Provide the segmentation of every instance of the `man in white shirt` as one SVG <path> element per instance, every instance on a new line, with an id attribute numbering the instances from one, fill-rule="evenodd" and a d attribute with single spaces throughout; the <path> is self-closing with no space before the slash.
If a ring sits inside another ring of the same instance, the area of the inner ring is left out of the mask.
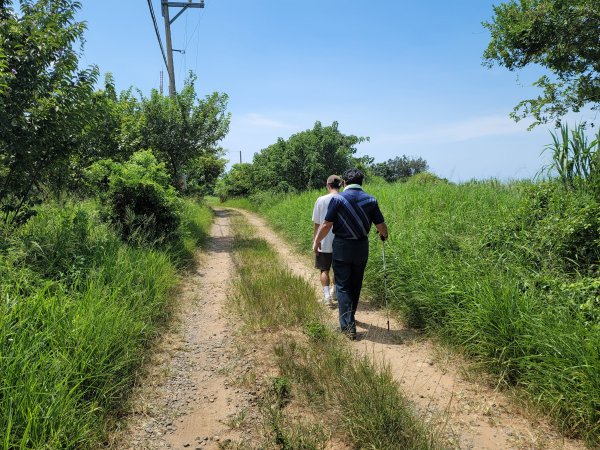
<path id="1" fill-rule="evenodd" d="M 320 243 L 320 247 L 315 256 L 315 267 L 320 270 L 320 279 L 323 290 L 323 303 L 330 307 L 334 297 L 333 293 L 330 289 L 330 280 L 329 273 L 332 263 L 332 254 L 333 233 L 330 231 Z M 341 178 L 336 175 L 332 175 L 327 178 L 326 186 L 328 194 L 318 198 L 315 203 L 312 216 L 314 225 L 313 240 L 316 236 L 320 226 L 324 221 L 328 208 L 330 202 L 334 195 L 338 194 L 342 183 Z"/>

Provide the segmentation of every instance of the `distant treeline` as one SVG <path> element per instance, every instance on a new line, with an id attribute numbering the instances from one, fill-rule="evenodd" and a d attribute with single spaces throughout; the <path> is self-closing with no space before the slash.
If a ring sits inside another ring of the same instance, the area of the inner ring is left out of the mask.
<path id="1" fill-rule="evenodd" d="M 272 192 L 279 193 L 298 192 L 323 187 L 328 176 L 332 174 L 342 174 L 347 168 L 358 167 L 365 171 L 368 176 L 375 176 L 383 178 L 387 181 L 403 181 L 416 174 L 428 170 L 427 162 L 423 158 L 396 157 L 385 162 L 374 164 L 374 158 L 368 156 L 356 157 L 356 145 L 369 140 L 369 138 L 343 134 L 338 127 L 338 123 L 334 122 L 329 126 L 323 126 L 318 120 L 313 128 L 295 134 L 286 140 L 279 138 L 277 142 L 260 151 L 255 155 L 252 163 L 234 164 L 232 168 L 217 184 L 215 191 L 222 200 L 234 197 L 243 197 L 262 192 Z"/>

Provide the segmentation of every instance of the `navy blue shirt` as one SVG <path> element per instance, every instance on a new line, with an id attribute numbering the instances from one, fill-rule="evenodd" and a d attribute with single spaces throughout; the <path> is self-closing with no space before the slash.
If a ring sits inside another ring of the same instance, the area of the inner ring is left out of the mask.
<path id="1" fill-rule="evenodd" d="M 347 239 L 362 239 L 367 237 L 372 223 L 379 225 L 384 222 L 384 218 L 380 210 L 376 199 L 362 190 L 357 188 L 348 188 L 341 193 L 334 196 L 330 201 L 327 213 L 324 221 L 333 222 L 333 232 L 336 237 Z"/>

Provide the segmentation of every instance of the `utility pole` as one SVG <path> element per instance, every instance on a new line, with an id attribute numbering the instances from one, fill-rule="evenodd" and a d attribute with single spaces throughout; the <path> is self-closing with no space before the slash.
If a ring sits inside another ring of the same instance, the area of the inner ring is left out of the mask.
<path id="1" fill-rule="evenodd" d="M 186 2 L 171 2 L 167 0 L 161 0 L 162 12 L 165 23 L 165 31 L 167 50 L 167 58 L 169 77 L 169 96 L 174 97 L 176 93 L 174 68 L 173 61 L 173 52 L 171 36 L 171 25 L 187 8 L 205 8 L 204 0 L 199 0 L 199 3 L 194 3 L 190 0 Z M 170 20 L 169 8 L 171 7 L 181 8 L 181 10 Z"/>

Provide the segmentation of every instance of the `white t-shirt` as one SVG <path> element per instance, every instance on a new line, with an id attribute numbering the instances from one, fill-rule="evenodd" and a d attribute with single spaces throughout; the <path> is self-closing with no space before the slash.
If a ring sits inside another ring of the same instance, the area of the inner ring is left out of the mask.
<path id="1" fill-rule="evenodd" d="M 328 194 L 318 198 L 315 203 L 312 218 L 313 222 L 320 225 L 324 222 L 328 207 L 331 199 L 333 198 L 334 194 Z M 321 253 L 333 253 L 332 245 L 334 236 L 331 230 L 321 242 Z"/>

